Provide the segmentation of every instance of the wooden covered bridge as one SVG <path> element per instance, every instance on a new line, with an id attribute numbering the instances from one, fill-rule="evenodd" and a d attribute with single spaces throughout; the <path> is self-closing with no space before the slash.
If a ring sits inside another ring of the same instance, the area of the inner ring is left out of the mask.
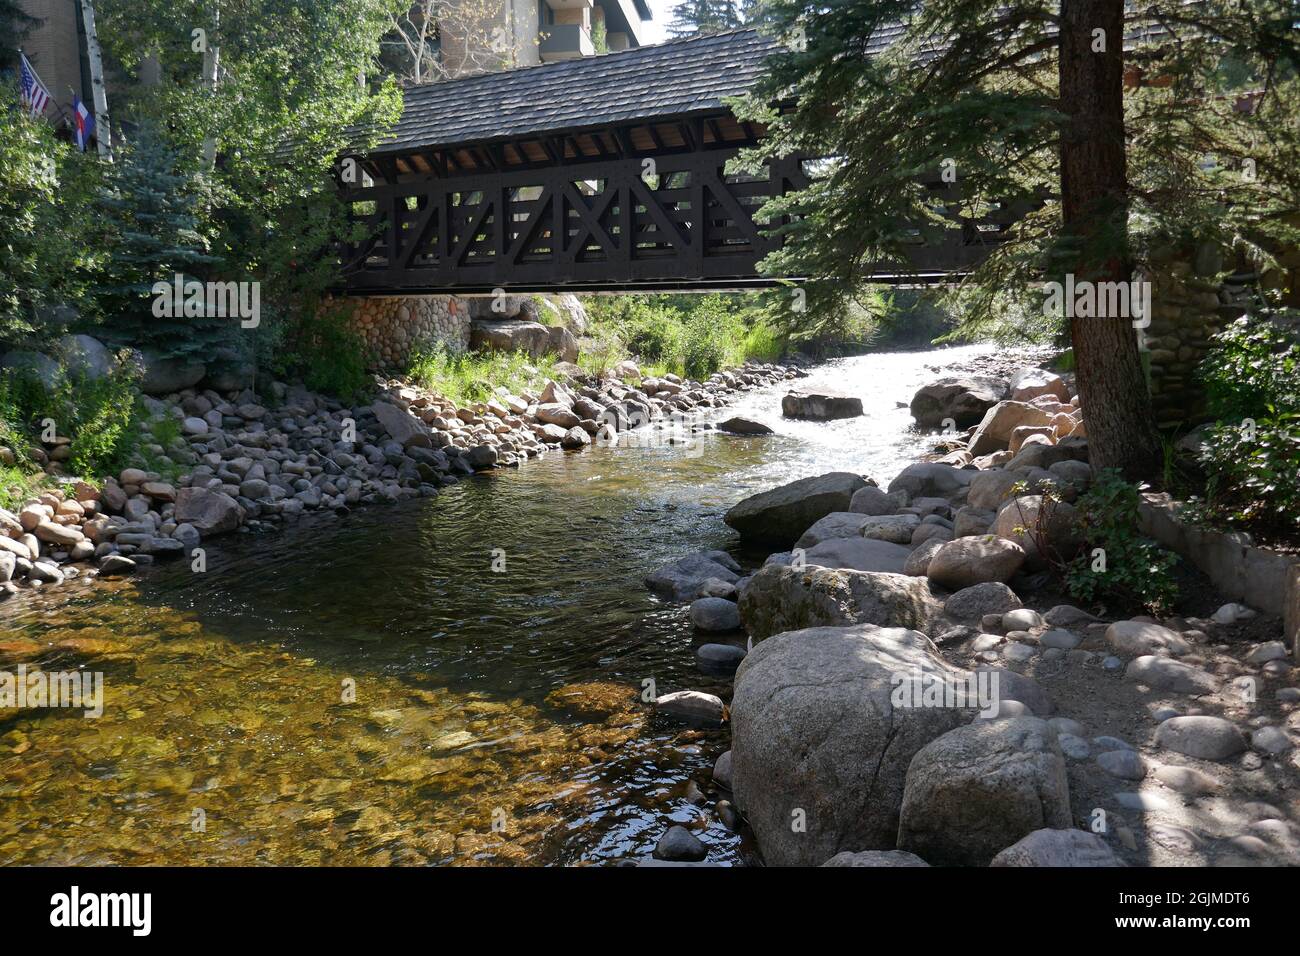
<path id="1" fill-rule="evenodd" d="M 609 54 L 463 78 L 406 90 L 402 117 L 385 141 L 356 160 L 365 174 L 344 185 L 353 216 L 373 226 L 372 238 L 345 251 L 346 292 L 359 295 L 549 291 L 591 291 L 741 288 L 770 284 L 755 266 L 775 246 L 755 214 L 767 198 L 807 184 L 806 164 L 797 158 L 777 160 L 762 177 L 730 175 L 724 167 L 743 148 L 757 144 L 765 130 L 735 117 L 725 101 L 752 88 L 774 43 L 750 28 Z M 943 247 L 920 247 L 907 276 L 935 276 L 964 271 L 998 239 L 996 227 L 965 230 Z M 896 267 L 881 269 L 880 280 L 899 277 Z"/>

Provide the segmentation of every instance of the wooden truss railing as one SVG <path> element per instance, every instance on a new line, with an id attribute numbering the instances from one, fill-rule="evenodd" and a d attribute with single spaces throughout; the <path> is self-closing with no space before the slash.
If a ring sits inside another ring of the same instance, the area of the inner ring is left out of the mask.
<path id="1" fill-rule="evenodd" d="M 498 289 L 593 289 L 760 284 L 755 264 L 775 246 L 756 220 L 756 211 L 769 196 L 805 186 L 806 179 L 797 161 L 778 162 L 759 178 L 727 175 L 724 168 L 736 149 L 711 149 L 645 159 L 637 157 L 445 178 L 431 177 L 373 185 L 346 193 L 354 215 L 376 230 L 372 239 L 346 250 L 345 267 L 347 291 L 356 293 L 483 292 Z"/>

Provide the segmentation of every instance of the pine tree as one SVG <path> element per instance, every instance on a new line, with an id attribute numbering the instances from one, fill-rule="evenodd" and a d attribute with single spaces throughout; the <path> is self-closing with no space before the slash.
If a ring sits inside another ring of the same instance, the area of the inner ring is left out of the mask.
<path id="1" fill-rule="evenodd" d="M 183 168 L 178 155 L 155 124 L 145 123 L 121 150 L 101 204 L 115 234 L 105 270 L 106 282 L 99 299 L 106 315 L 104 334 L 118 344 L 147 348 L 169 357 L 204 355 L 226 338 L 237 321 L 209 316 L 155 315 L 155 284 L 161 282 L 173 287 L 177 273 L 185 280 L 200 278 L 217 259 L 208 253 L 198 229 L 201 195 L 198 177 Z"/>
<path id="2" fill-rule="evenodd" d="M 18 65 L 18 51 L 26 35 L 41 22 L 38 18 L 31 16 L 14 0 L 0 0 L 0 74 L 16 69 Z"/>
<path id="3" fill-rule="evenodd" d="M 736 0 L 685 0 L 673 8 L 673 19 L 667 27 L 668 34 L 674 38 L 709 33 L 713 33 L 736 28 L 742 23 L 737 7 Z"/>
<path id="4" fill-rule="evenodd" d="M 1169 244 L 1193 235 L 1266 254 L 1272 240 L 1283 240 L 1300 204 L 1300 41 L 1290 0 L 1205 0 L 1195 5 L 1159 0 L 1127 8 L 1123 0 L 1024 0 L 1009 4 L 949 0 L 766 0 L 771 32 L 804 42 L 785 44 L 743 113 L 768 124 L 768 138 L 751 160 L 789 155 L 832 157 L 810 187 L 765 208 L 787 241 L 763 266 L 775 275 L 808 276 L 806 311 L 786 317 L 790 329 L 847 308 L 874 267 L 904 268 L 917 239 L 937 241 L 1002 205 L 1028 211 L 965 285 L 973 323 L 1008 296 L 1043 309 L 1043 280 L 1127 280 Z M 1132 477 L 1151 477 L 1160 456 L 1131 321 L 1116 318 L 1074 320 L 1070 328 L 1093 466 L 1119 468 Z M 941 210 L 922 179 L 938 180 L 943 171 L 955 171 L 961 200 Z M 1153 34 L 1126 54 L 1123 33 L 1145 25 Z M 1233 108 L 1245 90 L 1263 91 L 1250 112 Z M 1249 179 L 1240 174 L 1245 162 L 1263 172 Z M 946 217 L 956 211 L 966 219 L 958 226 Z M 795 107 L 778 115 L 776 102 Z"/>

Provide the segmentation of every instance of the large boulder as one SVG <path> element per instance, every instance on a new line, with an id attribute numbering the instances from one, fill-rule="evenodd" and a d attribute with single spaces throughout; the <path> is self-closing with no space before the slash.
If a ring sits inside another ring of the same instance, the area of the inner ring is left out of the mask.
<path id="1" fill-rule="evenodd" d="M 918 462 L 909 465 L 890 482 L 887 490 L 891 493 L 902 491 L 907 493 L 910 498 L 925 497 L 940 497 L 947 498 L 968 487 L 976 473 L 935 462 Z"/>
<path id="2" fill-rule="evenodd" d="M 186 358 L 165 357 L 158 353 L 148 350 L 141 350 L 136 354 L 143 373 L 140 383 L 140 390 L 149 395 L 164 395 L 174 393 L 192 387 L 202 380 L 206 372 L 206 364 L 202 361 Z"/>
<path id="3" fill-rule="evenodd" d="M 1041 828 L 1064 828 L 1072 825 L 1066 768 L 1054 728 L 1038 717 L 1014 717 L 995 720 L 982 720 L 959 727 L 929 742 L 913 758 L 907 772 L 898 832 L 898 846 L 938 865 L 986 866 L 1001 850 Z"/>
<path id="4" fill-rule="evenodd" d="M 914 534 L 922 522 L 918 516 L 910 514 L 901 515 L 865 516 L 860 532 L 864 538 L 886 541 L 901 545 L 911 543 Z"/>
<path id="5" fill-rule="evenodd" d="M 832 472 L 823 475 L 801 479 L 746 498 L 735 505 L 725 514 L 724 521 L 748 540 L 788 547 L 818 520 L 833 512 L 847 512 L 854 492 L 868 484 L 861 476 L 846 472 Z"/>
<path id="6" fill-rule="evenodd" d="M 1124 865 L 1101 837 L 1093 833 L 1077 829 L 1054 829 L 1047 828 L 1034 831 L 998 853 L 988 865 L 995 867 L 1118 867 Z"/>
<path id="7" fill-rule="evenodd" d="M 391 438 L 406 448 L 414 446 L 431 447 L 431 440 L 429 429 L 420 420 L 411 415 L 404 409 L 385 401 L 377 401 L 372 404 L 371 409 L 381 425 Z"/>
<path id="8" fill-rule="evenodd" d="M 966 428 L 979 422 L 987 410 L 1006 397 L 1006 384 L 998 379 L 965 376 L 943 378 L 923 386 L 914 396 L 910 405 L 910 411 L 917 424 L 923 427 L 939 427 L 951 419 L 956 428 Z"/>
<path id="9" fill-rule="evenodd" d="M 1001 469 L 993 469 L 979 472 L 971 482 L 966 503 L 973 508 L 989 511 L 996 511 L 1005 501 L 1014 496 L 1012 490 L 1015 485 L 1025 482 L 1025 476 Z"/>
<path id="10" fill-rule="evenodd" d="M 578 340 L 574 334 L 563 326 L 549 326 L 548 331 L 548 341 L 546 347 L 546 351 L 556 356 L 560 361 L 576 363 L 579 355 L 579 345 Z"/>
<path id="11" fill-rule="evenodd" d="M 828 538 L 804 552 L 804 564 L 828 568 L 870 572 L 902 573 L 910 553 L 908 547 L 881 540 L 858 537 Z"/>
<path id="12" fill-rule="evenodd" d="M 1179 656 L 1189 653 L 1193 646 L 1177 632 L 1155 623 L 1133 620 L 1112 622 L 1106 629 L 1105 639 L 1116 653 L 1128 655 L 1166 655 Z"/>
<path id="13" fill-rule="evenodd" d="M 550 330 L 539 322 L 511 319 L 473 318 L 471 322 L 470 335 L 470 349 L 510 352 L 523 352 L 537 359 L 547 352 L 551 345 Z"/>
<path id="14" fill-rule="evenodd" d="M 785 417 L 823 421 L 857 417 L 863 415 L 863 406 L 860 398 L 824 391 L 791 391 L 782 398 L 782 412 Z"/>
<path id="15" fill-rule="evenodd" d="M 932 557 L 926 570 L 929 579 L 942 587 L 955 591 L 989 581 L 1007 582 L 1019 571 L 1025 560 L 1025 550 L 1014 542 L 990 535 L 960 538 L 947 542 Z"/>
<path id="16" fill-rule="evenodd" d="M 1022 603 L 1012 589 L 1002 582 L 990 581 L 969 586 L 954 593 L 944 602 L 944 612 L 958 622 L 977 623 L 987 614 L 1002 614 L 1021 607 Z"/>
<path id="17" fill-rule="evenodd" d="M 813 523 L 796 541 L 793 547 L 807 549 L 827 540 L 839 538 L 862 537 L 863 528 L 869 516 L 850 512 L 833 512 Z"/>
<path id="18" fill-rule="evenodd" d="M 1068 503 L 1061 501 L 1048 504 L 1042 495 L 1023 495 L 1006 502 L 998 513 L 991 529 L 994 535 L 1014 541 L 1025 550 L 1026 564 L 1030 569 L 1038 569 L 1047 565 L 1050 555 L 1068 562 L 1080 548 L 1076 509 Z"/>
<path id="19" fill-rule="evenodd" d="M 739 578 L 739 567 L 729 555 L 719 550 L 688 555 L 658 569 L 647 576 L 644 582 L 649 589 L 660 596 L 675 601 L 692 601 L 701 595 L 707 582 L 717 579 L 727 583 L 735 583 Z"/>
<path id="20" fill-rule="evenodd" d="M 733 737 L 732 777 L 735 801 L 742 808 L 768 865 L 819 865 L 842 851 L 889 850 L 895 847 L 904 780 L 913 755 L 933 739 L 971 719 L 968 711 L 942 707 L 898 707 L 893 703 L 899 675 L 927 675 L 934 680 L 961 680 L 965 674 L 945 663 L 926 636 L 913 630 L 864 625 L 855 627 L 820 627 L 781 633 L 755 646 L 737 671 L 731 710 Z"/>
<path id="21" fill-rule="evenodd" d="M 205 538 L 211 536 L 236 530 L 243 521 L 244 511 L 233 497 L 222 492 L 194 487 L 184 487 L 177 492 L 174 507 L 174 519 L 179 524 L 189 524 Z"/>
<path id="22" fill-rule="evenodd" d="M 969 450 L 972 456 L 978 457 L 1008 448 L 1014 429 L 1024 425 L 1053 425 L 1051 414 L 1039 406 L 1025 402 L 1013 401 L 1004 401 L 989 409 L 978 426 L 969 443 Z"/>
<path id="23" fill-rule="evenodd" d="M 65 368 L 74 378 L 84 378 L 92 381 L 104 378 L 112 371 L 114 364 L 113 355 L 105 345 L 93 337 L 82 334 L 63 336 L 56 340 L 56 348 Z"/>
<path id="24" fill-rule="evenodd" d="M 932 595 L 927 580 L 897 573 L 865 572 L 810 566 L 800 568 L 769 563 L 748 579 L 739 594 L 739 607 L 744 628 L 755 642 L 783 631 L 822 626 L 842 626 L 866 623 L 927 631 L 940 614 L 941 607 Z"/>
<path id="25" fill-rule="evenodd" d="M 1009 384 L 1010 397 L 1015 401 L 1028 402 L 1041 396 L 1051 396 L 1068 405 L 1070 399 L 1069 388 L 1059 375 L 1043 369 L 1026 367 L 1018 370 L 1012 374 Z"/>
<path id="26" fill-rule="evenodd" d="M 32 378 L 40 382 L 48 389 L 52 389 L 56 386 L 61 374 L 59 363 L 50 357 L 38 352 L 26 350 L 14 350 L 4 354 L 0 361 L 0 370 L 13 371 L 23 376 Z"/>

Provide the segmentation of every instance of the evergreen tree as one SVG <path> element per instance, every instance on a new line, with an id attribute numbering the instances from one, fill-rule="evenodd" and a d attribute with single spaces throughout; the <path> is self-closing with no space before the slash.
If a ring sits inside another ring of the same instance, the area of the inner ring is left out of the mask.
<path id="1" fill-rule="evenodd" d="M 736 0 L 685 0 L 673 7 L 673 19 L 667 26 L 668 34 L 674 38 L 701 34 L 718 32 L 735 28 L 741 25 L 742 21 L 738 10 Z"/>
<path id="2" fill-rule="evenodd" d="M 0 75 L 18 68 L 18 50 L 27 34 L 42 21 L 31 16 L 14 0 L 0 0 Z"/>
<path id="3" fill-rule="evenodd" d="M 790 39 L 742 113 L 768 124 L 769 138 L 751 160 L 788 155 L 831 157 L 810 187 L 765 207 L 788 242 L 763 264 L 772 274 L 808 276 L 806 311 L 786 317 L 789 329 L 845 308 L 862 289 L 863 276 L 878 266 L 904 267 L 915 240 L 937 240 L 962 224 L 968 230 L 999 203 L 1029 211 L 968 281 L 965 299 L 977 320 L 1006 295 L 1043 306 L 1043 280 L 1125 280 L 1187 238 L 1214 239 L 1264 258 L 1279 247 L 1296 248 L 1295 210 L 1300 209 L 1300 41 L 1291 0 L 1158 0 L 1126 10 L 1124 0 L 925 0 L 766 0 L 772 33 Z M 1097 468 L 1118 467 L 1131 477 L 1151 476 L 1160 457 L 1132 323 L 1126 317 L 1074 319 L 1070 329 L 1092 460 Z M 955 171 L 962 199 L 942 210 L 921 180 L 935 179 Z M 1142 27 L 1148 34 L 1126 54 L 1122 36 Z M 1237 109 L 1243 91 L 1254 91 L 1252 110 Z M 873 36 L 891 36 L 889 45 L 872 43 Z M 775 102 L 795 107 L 778 115 Z"/>
<path id="4" fill-rule="evenodd" d="M 199 231 L 201 198 L 199 178 L 183 168 L 180 158 L 154 123 L 143 123 L 131 141 L 122 145 L 101 204 L 114 232 L 105 271 L 105 285 L 99 298 L 106 315 L 105 335 L 120 344 L 150 348 L 168 356 L 204 355 L 226 338 L 237 320 L 204 316 L 185 316 L 180 308 L 173 308 L 171 316 L 155 314 L 155 283 L 166 283 L 171 290 L 178 274 L 185 280 L 201 280 L 215 261 Z"/>

